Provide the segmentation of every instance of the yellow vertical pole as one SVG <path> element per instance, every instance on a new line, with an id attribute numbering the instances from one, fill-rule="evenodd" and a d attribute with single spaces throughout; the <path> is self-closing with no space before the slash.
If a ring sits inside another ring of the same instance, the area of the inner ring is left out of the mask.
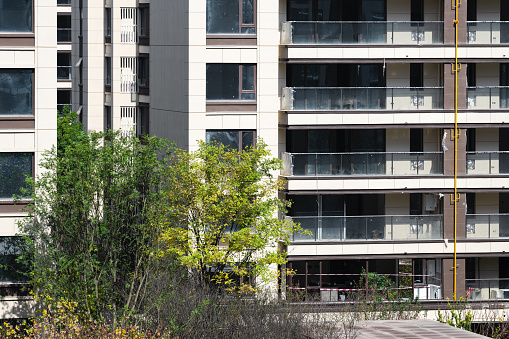
<path id="1" fill-rule="evenodd" d="M 459 200 L 457 189 L 458 159 L 457 160 L 459 130 L 458 129 L 458 73 L 459 69 L 458 62 L 458 36 L 459 14 L 459 7 L 462 1 L 458 0 L 451 0 L 454 1 L 455 15 L 454 25 L 455 29 L 455 62 L 454 66 L 455 80 L 455 120 L 453 138 L 454 136 L 454 170 L 454 247 L 453 286 L 453 299 L 457 301 L 457 212 L 458 198 Z"/>

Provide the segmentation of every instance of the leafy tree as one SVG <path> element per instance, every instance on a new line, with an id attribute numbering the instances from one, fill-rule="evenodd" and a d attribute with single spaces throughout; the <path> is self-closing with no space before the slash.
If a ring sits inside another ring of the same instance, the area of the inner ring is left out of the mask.
<path id="1" fill-rule="evenodd" d="M 188 268 L 190 277 L 194 282 L 202 284 L 212 280 L 231 283 L 233 276 L 244 278 L 251 274 L 266 280 L 271 278 L 269 265 L 286 263 L 286 254 L 281 252 L 278 245 L 288 242 L 290 236 L 298 227 L 290 221 L 278 219 L 278 212 L 285 213 L 289 203 L 278 199 L 277 192 L 283 188 L 284 180 L 274 177 L 272 173 L 281 168 L 281 160 L 270 157 L 270 152 L 262 140 L 258 140 L 256 147 L 251 147 L 241 151 L 229 148 L 221 144 L 200 142 L 197 150 L 190 153 L 175 149 L 170 157 L 170 165 L 167 169 L 165 192 L 166 206 L 163 236 L 167 254 L 175 258 L 178 263 Z"/>
<path id="2" fill-rule="evenodd" d="M 63 298 L 77 303 L 78 309 L 92 319 L 110 318 L 115 323 L 119 317 L 126 319 L 131 312 L 135 312 L 146 296 L 143 292 L 146 285 L 151 265 L 151 253 L 159 240 L 159 230 L 154 221 L 162 200 L 160 188 L 163 178 L 164 160 L 160 158 L 161 150 L 167 145 L 157 138 L 147 138 L 142 142 L 134 137 L 126 138 L 115 132 L 86 134 L 75 120 L 76 114 L 66 110 L 58 120 L 58 146 L 44 153 L 40 162 L 41 174 L 34 180 L 29 180 L 32 189 L 27 193 L 32 201 L 28 207 L 29 216 L 19 227 L 29 246 L 29 252 L 24 255 L 24 260 L 32 259 L 31 281 L 37 294 L 45 296 L 47 301 Z"/>

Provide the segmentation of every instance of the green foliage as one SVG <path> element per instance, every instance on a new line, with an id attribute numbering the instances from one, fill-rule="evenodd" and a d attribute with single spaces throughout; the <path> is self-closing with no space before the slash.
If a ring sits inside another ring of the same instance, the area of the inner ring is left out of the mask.
<path id="1" fill-rule="evenodd" d="M 451 311 L 442 313 L 441 310 L 438 310 L 437 321 L 455 327 L 463 329 L 468 331 L 472 331 L 472 320 L 473 316 L 470 310 L 467 310 L 467 299 L 461 297 L 459 301 L 453 302 L 448 301 L 448 305 L 450 310 Z"/>
<path id="2" fill-rule="evenodd" d="M 415 319 L 419 318 L 422 307 L 417 298 L 405 298 L 406 293 L 400 293 L 401 291 L 396 288 L 395 284 L 388 275 L 378 274 L 374 272 L 367 273 L 363 267 L 358 287 L 362 291 L 352 293 L 348 298 L 357 301 L 356 309 L 357 308 L 362 320 L 392 320 Z"/>
<path id="3" fill-rule="evenodd" d="M 190 153 L 175 149 L 172 153 L 166 175 L 168 179 L 165 189 L 165 212 L 163 240 L 167 247 L 164 254 L 176 259 L 180 265 L 187 267 L 194 281 L 202 283 L 211 278 L 221 282 L 231 283 L 232 275 L 245 278 L 249 273 L 265 279 L 270 279 L 269 265 L 286 263 L 286 254 L 279 250 L 280 243 L 288 243 L 290 236 L 298 227 L 289 221 L 279 219 L 277 212 L 285 213 L 289 203 L 278 199 L 277 193 L 285 183 L 272 175 L 281 168 L 281 161 L 270 156 L 270 152 L 263 140 L 258 140 L 256 147 L 251 147 L 240 152 L 218 144 L 200 142 L 198 150 Z M 225 271 L 231 269 L 231 274 Z"/>
<path id="4" fill-rule="evenodd" d="M 64 111 L 58 122 L 58 147 L 45 152 L 40 163 L 42 170 L 36 180 L 28 180 L 32 189 L 27 194 L 32 201 L 28 208 L 29 216 L 20 225 L 21 232 L 28 244 L 29 250 L 21 259 L 32 265 L 31 280 L 36 293 L 46 295 L 54 300 L 64 299 L 77 303 L 77 308 L 93 320 L 112 316 L 115 322 L 119 315 L 124 319 L 137 308 L 145 296 L 141 292 L 145 286 L 152 259 L 150 255 L 159 240 L 159 229 L 155 222 L 162 201 L 160 187 L 163 180 L 164 161 L 158 158 L 166 144 L 157 138 L 147 138 L 143 142 L 133 137 L 123 137 L 117 133 L 84 133 L 80 124 L 75 122 L 76 113 Z"/>

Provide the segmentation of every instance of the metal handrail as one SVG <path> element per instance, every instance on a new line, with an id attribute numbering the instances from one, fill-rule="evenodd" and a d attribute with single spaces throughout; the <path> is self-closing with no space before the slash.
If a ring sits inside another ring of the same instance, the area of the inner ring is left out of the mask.
<path id="1" fill-rule="evenodd" d="M 295 219 L 305 219 L 324 218 L 358 218 L 363 217 L 361 218 L 388 217 L 409 217 L 413 218 L 434 217 L 443 217 L 443 214 L 429 214 L 425 215 L 370 215 L 348 216 L 297 216 L 289 216 L 290 218 Z"/>
<path id="2" fill-rule="evenodd" d="M 442 86 L 430 87 L 381 87 L 383 86 L 377 87 L 303 87 L 289 86 L 283 88 L 302 89 L 328 89 L 326 90 L 335 89 L 413 89 L 417 90 L 422 89 L 444 89 L 444 87 Z"/>
<path id="3" fill-rule="evenodd" d="M 430 23 L 444 23 L 444 21 L 311 21 L 313 20 L 299 21 L 293 20 L 291 21 L 287 21 L 285 22 L 292 23 L 364 23 L 375 23 L 380 24 L 405 23 L 415 24 Z"/>
<path id="4" fill-rule="evenodd" d="M 467 21 L 467 24 L 472 23 L 509 23 L 509 21 Z"/>
<path id="5" fill-rule="evenodd" d="M 378 155 L 389 154 L 414 154 L 418 155 L 429 154 L 443 154 L 443 152 L 354 152 L 348 153 L 350 152 L 342 153 L 327 152 L 323 153 L 300 153 L 286 152 L 282 152 L 292 155 L 361 155 L 374 154 Z"/>
<path id="6" fill-rule="evenodd" d="M 509 151 L 467 151 L 466 154 L 509 154 Z"/>
<path id="7" fill-rule="evenodd" d="M 509 88 L 509 86 L 468 86 L 465 88 L 469 89 L 486 88 L 490 89 L 493 88 Z"/>

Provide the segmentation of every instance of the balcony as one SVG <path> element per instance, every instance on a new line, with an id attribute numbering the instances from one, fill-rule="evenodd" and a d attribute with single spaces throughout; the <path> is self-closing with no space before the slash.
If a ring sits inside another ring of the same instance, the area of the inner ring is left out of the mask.
<path id="1" fill-rule="evenodd" d="M 424 153 L 408 152 L 387 153 L 383 152 L 374 152 L 372 153 L 283 153 L 282 158 L 284 166 L 283 175 L 292 176 L 353 176 L 372 175 L 376 176 L 417 175 L 436 175 L 443 174 L 443 153 L 439 152 L 428 152 Z"/>
<path id="2" fill-rule="evenodd" d="M 441 21 L 422 21 L 418 22 L 402 21 L 387 22 L 383 21 L 289 21 L 282 24 L 281 44 L 290 45 L 359 45 L 363 44 L 390 45 L 410 45 L 443 44 L 443 37 L 444 23 Z"/>
<path id="3" fill-rule="evenodd" d="M 424 87 L 426 88 L 408 87 L 285 87 L 282 91 L 281 109 L 295 111 L 328 111 L 351 110 L 422 110 L 443 109 L 443 87 Z"/>
<path id="4" fill-rule="evenodd" d="M 509 279 L 503 278 L 494 278 L 492 279 L 465 279 L 465 286 L 468 300 L 484 300 L 505 299 L 509 299 Z"/>
<path id="5" fill-rule="evenodd" d="M 509 152 L 496 151 L 492 152 L 467 152 L 466 157 L 466 173 L 469 175 L 482 175 L 501 174 L 505 174 L 509 173 Z"/>
<path id="6" fill-rule="evenodd" d="M 509 43 L 509 21 L 471 21 L 467 23 L 467 42 L 470 44 L 505 44 Z"/>
<path id="7" fill-rule="evenodd" d="M 509 93 L 509 86 L 485 86 L 481 87 L 467 87 L 467 109 L 505 109 L 509 107 L 509 101 L 508 103 Z"/>
<path id="8" fill-rule="evenodd" d="M 509 237 L 509 214 L 471 214 L 466 216 L 466 235 L 467 239 L 480 239 L 503 238 Z"/>
<path id="9" fill-rule="evenodd" d="M 327 216 L 321 217 L 291 217 L 295 223 L 299 223 L 304 230 L 310 231 L 313 235 L 304 235 L 300 233 L 295 233 L 292 240 L 295 242 L 324 241 L 349 241 L 372 240 L 418 240 L 443 239 L 443 215 L 414 215 L 408 216 L 404 215 L 392 216 L 335 216 L 331 217 Z"/>

